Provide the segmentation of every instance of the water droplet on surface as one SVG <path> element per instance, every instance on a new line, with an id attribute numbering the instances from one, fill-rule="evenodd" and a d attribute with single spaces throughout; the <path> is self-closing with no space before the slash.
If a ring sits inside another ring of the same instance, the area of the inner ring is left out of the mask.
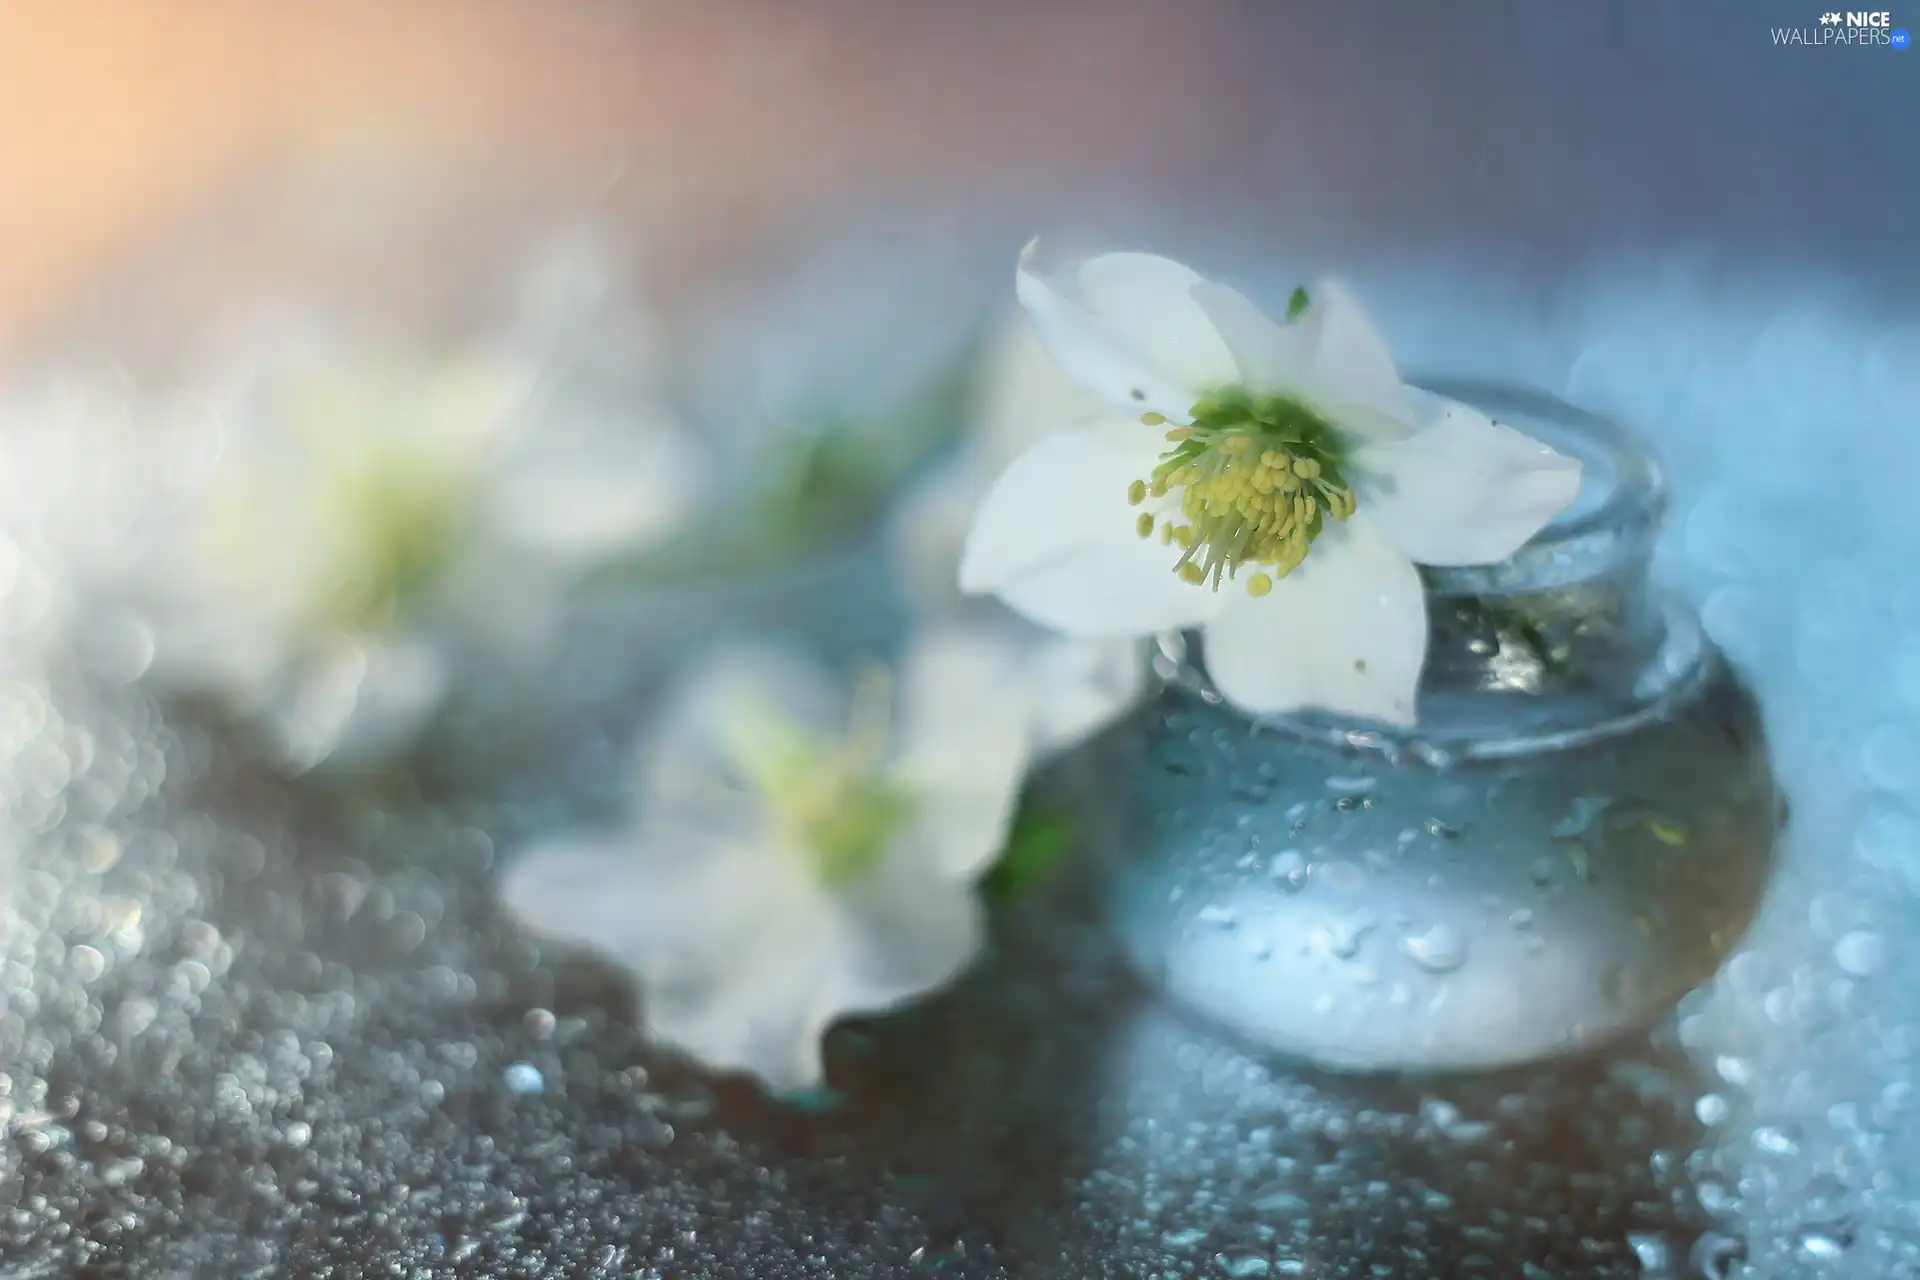
<path id="1" fill-rule="evenodd" d="M 1235 1260 L 1227 1260 L 1223 1254 L 1219 1259 L 1227 1276 L 1238 1277 L 1268 1276 L 1272 1269 L 1269 1260 L 1264 1257 L 1248 1256 Z"/>
<path id="2" fill-rule="evenodd" d="M 1795 1154 L 1799 1151 L 1799 1144 L 1789 1135 L 1780 1129 L 1770 1126 L 1763 1126 L 1754 1130 L 1753 1137 L 1754 1145 L 1761 1150 L 1774 1155 L 1785 1156 Z"/>
<path id="3" fill-rule="evenodd" d="M 1715 1059 L 1716 1072 L 1729 1084 L 1740 1086 L 1748 1084 L 1752 1078 L 1752 1069 L 1743 1059 L 1729 1055 L 1721 1055 Z"/>
<path id="4" fill-rule="evenodd" d="M 1422 933 L 1407 936 L 1402 940 L 1401 949 L 1420 966 L 1432 972 L 1441 973 L 1457 970 L 1465 963 L 1468 953 L 1468 941 L 1458 930 L 1445 923 L 1437 923 Z"/>
<path id="5" fill-rule="evenodd" d="M 1689 1252 L 1689 1264 L 1694 1273 L 1706 1280 L 1727 1280 L 1735 1264 L 1746 1257 L 1745 1244 L 1738 1239 L 1718 1232 L 1708 1231 L 1697 1238 Z"/>
<path id="6" fill-rule="evenodd" d="M 1836 961 L 1842 970 L 1855 977 L 1868 977 L 1884 968 L 1887 957 L 1887 943 L 1878 934 L 1865 930 L 1856 930 L 1843 935 L 1834 946 L 1833 953 Z"/>
<path id="7" fill-rule="evenodd" d="M 1667 1242 L 1659 1236 L 1645 1233 L 1633 1233 L 1628 1236 L 1628 1242 L 1645 1276 L 1658 1276 L 1667 1274 L 1671 1265 Z"/>
<path id="8" fill-rule="evenodd" d="M 1724 1097 L 1716 1093 L 1707 1093 L 1698 1098 L 1694 1105 L 1694 1113 L 1702 1125 L 1715 1126 L 1725 1122 L 1731 1114 L 1731 1106 Z"/>
<path id="9" fill-rule="evenodd" d="M 511 1092 L 524 1095 L 544 1092 L 545 1082 L 543 1074 L 532 1063 L 518 1062 L 507 1067 L 503 1074 L 503 1081 Z"/>
<path id="10" fill-rule="evenodd" d="M 1839 1240 L 1821 1232 L 1809 1232 L 1802 1235 L 1799 1241 L 1799 1252 L 1808 1259 L 1821 1262 L 1839 1260 L 1845 1253 L 1844 1247 Z"/>

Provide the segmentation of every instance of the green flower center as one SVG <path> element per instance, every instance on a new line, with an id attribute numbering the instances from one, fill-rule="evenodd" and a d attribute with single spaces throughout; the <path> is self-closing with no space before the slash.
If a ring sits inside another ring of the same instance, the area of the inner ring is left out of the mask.
<path id="1" fill-rule="evenodd" d="M 397 450 L 380 450 L 374 458 L 356 461 L 327 478 L 327 498 L 334 510 L 343 542 L 329 567 L 318 608 L 325 623 L 352 631 L 369 631 L 391 626 L 439 580 L 460 545 L 470 503 L 470 484 L 462 469 L 443 460 Z"/>
<path id="2" fill-rule="evenodd" d="M 737 753 L 750 779 L 796 843 L 809 854 L 823 883 L 837 887 L 871 872 L 916 807 L 912 792 L 887 773 L 887 681 L 880 675 L 862 683 L 848 734 L 840 742 L 824 738 L 760 709 L 750 730 L 737 739 Z"/>
<path id="3" fill-rule="evenodd" d="M 1302 563 L 1328 518 L 1344 521 L 1355 511 L 1355 492 L 1342 473 L 1344 446 L 1331 423 L 1296 397 L 1256 396 L 1231 388 L 1192 406 L 1191 424 L 1172 428 L 1166 435 L 1172 445 L 1147 479 L 1133 481 L 1128 496 L 1133 505 L 1178 493 L 1178 515 L 1159 518 L 1144 511 L 1137 519 L 1137 533 L 1184 548 L 1174 570 L 1187 582 L 1219 588 L 1223 578 L 1237 578 L 1242 567 L 1253 566 L 1246 589 L 1258 597 Z M 1163 425 L 1166 418 L 1151 412 L 1140 419 L 1147 425 Z"/>

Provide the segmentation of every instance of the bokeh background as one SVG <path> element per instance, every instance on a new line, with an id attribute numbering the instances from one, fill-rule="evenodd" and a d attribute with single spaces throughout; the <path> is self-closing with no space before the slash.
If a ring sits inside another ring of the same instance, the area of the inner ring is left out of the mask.
<path id="1" fill-rule="evenodd" d="M 92 849 L 82 761 L 118 759 L 140 793 L 163 789 L 148 710 L 125 694 L 70 694 L 63 739 L 43 685 L 10 683 L 0 789 L 10 827 L 1 1059 L 10 1138 L 0 1250 L 8 1274 L 319 1274 L 325 1266 L 417 1266 L 428 1274 L 1037 1274 L 1270 1274 L 1284 1255 L 1310 1274 L 1501 1274 L 1904 1275 L 1920 1264 L 1920 1009 L 1908 980 L 1920 950 L 1920 362 L 1919 51 L 1780 47 L 1771 28 L 1816 26 L 1820 7 L 1792 0 L 1074 3 L 1068 1 L 335 4 L 11 1 L 0 8 L 0 384 L 79 351 L 159 378 L 273 311 L 326 308 L 399 332 L 462 333 L 509 288 L 510 268 L 555 228 L 592 227 L 643 281 L 701 431 L 784 396 L 829 402 L 925 369 L 1009 299 L 1013 254 L 1037 231 L 1169 253 L 1276 304 L 1299 277 L 1330 270 L 1354 279 L 1409 367 L 1524 379 L 1633 424 L 1666 459 L 1676 503 L 1660 566 L 1760 692 L 1793 811 L 1780 879 L 1756 932 L 1717 984 L 1682 1006 L 1660 1072 L 1572 1082 L 1668 1140 L 1518 1138 L 1473 1194 L 1382 1177 L 1350 1140 L 1368 1105 L 1157 1027 L 1094 1068 L 1006 1049 L 973 1060 L 936 1018 L 854 1117 L 815 1130 L 657 1067 L 652 1086 L 604 984 L 543 962 L 487 905 L 482 812 L 381 795 L 329 806 L 193 757 L 182 771 L 221 799 L 177 804 L 113 856 L 35 864 L 34 842 Z M 1290 1252 L 1224 1235 L 1217 1204 L 1260 1191 L 1251 1167 L 1297 1159 L 1334 1206 Z M 979 1099 L 1106 1081 L 1042 1157 L 1014 1156 L 1041 1121 Z M 1460 1141 L 1461 1114 L 1502 1115 L 1493 1087 L 1415 1109 L 1425 1143 Z M 546 1074 L 545 1110 L 525 1106 L 526 1063 Z M 1275 1157 L 1275 1124 L 1306 1145 Z"/>

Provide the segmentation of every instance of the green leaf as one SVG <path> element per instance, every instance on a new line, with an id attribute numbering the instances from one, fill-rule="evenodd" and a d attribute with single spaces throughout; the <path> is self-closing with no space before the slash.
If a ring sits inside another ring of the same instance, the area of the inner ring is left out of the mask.
<path id="1" fill-rule="evenodd" d="M 1310 308 L 1311 304 L 1310 294 L 1302 287 L 1296 287 L 1289 296 L 1285 317 L 1288 322 L 1294 322 Z"/>
<path id="2" fill-rule="evenodd" d="M 1046 879 L 1060 859 L 1075 843 L 1075 824 L 1064 814 L 1036 805 L 1024 805 L 1016 816 L 1002 857 L 985 878 L 983 888 L 989 900 L 1007 902 L 1028 892 Z"/>

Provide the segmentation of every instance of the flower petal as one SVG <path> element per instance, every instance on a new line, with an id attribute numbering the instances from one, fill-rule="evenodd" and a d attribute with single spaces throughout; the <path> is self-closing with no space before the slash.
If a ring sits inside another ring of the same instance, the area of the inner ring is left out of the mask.
<path id="1" fill-rule="evenodd" d="M 1093 548 L 1136 541 L 1135 521 L 1140 511 L 1127 503 L 1129 484 L 1147 478 L 1168 446 L 1161 431 L 1124 418 L 1053 431 L 1019 457 L 988 489 L 969 531 L 960 566 L 960 587 L 969 594 L 992 592 L 1017 579 L 1050 568 Z"/>
<path id="2" fill-rule="evenodd" d="M 651 825 L 642 831 L 603 837 L 563 837 L 535 847 L 511 865 L 501 884 L 502 899 L 512 912 L 539 933 L 589 947 L 632 969 L 643 980 L 646 1020 L 653 1032 L 715 1068 L 750 1071 L 779 1088 L 812 1084 L 819 1076 L 818 1033 L 832 1014 L 861 1006 L 849 988 L 840 909 L 804 872 L 806 860 L 779 844 L 778 834 L 739 819 L 716 826 Z"/>
<path id="3" fill-rule="evenodd" d="M 1280 713 L 1312 707 L 1406 726 L 1414 723 L 1416 690 L 1428 640 L 1423 588 L 1414 566 L 1377 525 L 1358 513 L 1343 523 L 1331 525 L 1316 539 L 1304 563 L 1261 599 L 1243 595 L 1205 631 L 1204 661 L 1209 675 L 1223 696 L 1253 713 Z"/>
<path id="4" fill-rule="evenodd" d="M 1133 638 L 1200 625 L 1220 615 L 1232 601 L 1232 592 L 1184 582 L 1174 572 L 1180 549 L 1161 545 L 1158 540 L 1133 537 L 1128 541 L 1087 548 L 1079 555 L 1001 586 L 995 594 L 1008 606 L 1031 621 L 1068 636 L 1088 640 Z"/>
<path id="5" fill-rule="evenodd" d="M 1190 288 L 1195 302 L 1201 306 L 1232 353 L 1241 383 L 1256 393 L 1270 394 L 1303 388 L 1313 359 L 1312 335 L 1301 326 L 1276 324 L 1245 296 L 1227 286 L 1203 280 Z"/>
<path id="6" fill-rule="evenodd" d="M 1237 372 L 1231 353 L 1189 291 L 1202 277 L 1181 264 L 1154 255 L 1127 253 L 1101 255 L 1055 273 L 1041 269 L 1036 239 L 1023 251 L 1016 277 L 1016 293 L 1057 360 L 1088 391 L 1115 408 L 1137 412 L 1152 410 L 1183 421 L 1201 391 L 1235 381 Z"/>
<path id="7" fill-rule="evenodd" d="M 1010 639 L 981 628 L 938 628 L 918 638 L 901 663 L 899 776 L 916 796 L 925 847 L 919 851 L 945 876 L 970 882 L 1001 850 L 1028 759 L 1030 707 L 1018 664 L 1019 650 Z"/>
<path id="8" fill-rule="evenodd" d="M 1041 337 L 1033 321 L 1022 309 L 1011 309 L 990 338 L 979 386 L 981 401 L 967 432 L 971 444 L 997 472 L 1051 430 L 1110 416 L 1105 405 L 1082 388 L 1062 367 Z"/>
<path id="9" fill-rule="evenodd" d="M 641 780 L 640 801 L 646 814 L 678 814 L 697 827 L 711 815 L 749 803 L 754 792 L 741 760 L 742 746 L 751 742 L 768 715 L 784 725 L 826 738 L 838 738 L 846 724 L 844 691 L 830 673 L 805 654 L 773 642 L 727 641 L 714 648 L 678 681 L 676 693 L 641 746 L 637 766 Z"/>
<path id="10" fill-rule="evenodd" d="M 585 561 L 649 543 L 672 528 L 692 508 L 694 496 L 687 469 L 688 445 L 670 425 L 643 420 L 612 422 L 545 422 L 519 439 L 511 457 L 492 474 L 489 513 L 497 530 L 515 544 L 557 561 Z"/>
<path id="11" fill-rule="evenodd" d="M 1391 444 L 1369 444 L 1356 450 L 1352 462 L 1361 491 L 1360 504 L 1404 553 L 1420 564 L 1471 565 L 1498 562 L 1513 554 L 1577 496 L 1581 479 L 1581 463 L 1465 405 L 1444 400 L 1437 420 L 1406 440 Z"/>
<path id="12" fill-rule="evenodd" d="M 1365 438 L 1393 440 L 1409 434 L 1410 405 L 1389 348 L 1350 292 L 1338 281 L 1322 280 L 1313 287 L 1310 307 L 1297 323 L 1311 351 L 1307 391 L 1311 399 L 1340 425 Z"/>
<path id="13" fill-rule="evenodd" d="M 873 874 L 854 881 L 839 894 L 842 951 L 836 973 L 839 984 L 816 1008 L 820 1012 L 880 1011 L 945 984 L 967 965 L 979 948 L 983 935 L 982 913 L 970 880 L 955 880 L 922 855 L 926 824 L 914 824 L 901 834 Z"/>
<path id="14" fill-rule="evenodd" d="M 365 767 L 382 761 L 408 745 L 425 728 L 445 698 L 452 676 L 451 664 L 440 648 L 421 636 L 390 645 L 359 643 L 365 659 L 351 708 L 326 759 L 329 766 L 340 768 Z"/>

